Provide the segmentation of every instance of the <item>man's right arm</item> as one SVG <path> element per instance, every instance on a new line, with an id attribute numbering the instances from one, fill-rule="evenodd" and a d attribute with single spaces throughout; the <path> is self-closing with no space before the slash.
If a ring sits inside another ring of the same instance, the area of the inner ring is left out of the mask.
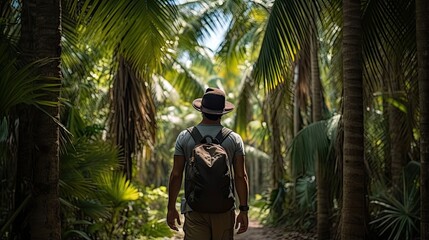
<path id="1" fill-rule="evenodd" d="M 175 155 L 174 158 L 173 168 L 170 175 L 168 194 L 169 198 L 168 197 L 168 202 L 167 223 L 172 230 L 178 230 L 175 221 L 176 219 L 180 226 L 180 217 L 178 212 L 176 208 L 176 201 L 181 188 L 181 186 L 183 175 L 183 171 L 185 163 L 185 156 Z"/>

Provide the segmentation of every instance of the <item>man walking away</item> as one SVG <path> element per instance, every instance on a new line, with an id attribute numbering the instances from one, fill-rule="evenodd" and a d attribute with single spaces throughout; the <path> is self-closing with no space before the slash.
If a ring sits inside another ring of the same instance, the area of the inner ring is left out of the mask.
<path id="1" fill-rule="evenodd" d="M 180 191 L 184 171 L 185 173 L 185 195 L 181 204 L 181 211 L 185 216 L 184 228 L 185 240 L 229 240 L 234 238 L 234 223 L 238 235 L 248 230 L 248 181 L 245 166 L 245 159 L 244 146 L 241 136 L 221 125 L 221 116 L 234 110 L 234 105 L 226 100 L 225 93 L 217 88 L 208 88 L 202 98 L 195 99 L 192 104 L 196 110 L 202 112 L 202 121 L 197 125 L 182 131 L 177 137 L 174 156 L 174 162 L 169 181 L 167 223 L 171 229 L 178 231 L 176 223 L 181 224 L 179 214 L 176 208 L 176 200 Z M 237 194 L 239 199 L 239 212 L 236 217 L 235 210 L 234 190 Z"/>

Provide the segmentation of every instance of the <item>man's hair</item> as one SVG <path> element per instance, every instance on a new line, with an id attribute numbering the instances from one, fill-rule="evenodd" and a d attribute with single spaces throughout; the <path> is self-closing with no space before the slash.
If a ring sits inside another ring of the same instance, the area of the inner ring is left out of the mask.
<path id="1" fill-rule="evenodd" d="M 209 118 L 207 119 L 212 120 L 214 121 L 220 119 L 221 119 L 222 115 L 213 114 L 203 113 L 205 112 L 201 113 L 205 116 L 203 117 Z"/>

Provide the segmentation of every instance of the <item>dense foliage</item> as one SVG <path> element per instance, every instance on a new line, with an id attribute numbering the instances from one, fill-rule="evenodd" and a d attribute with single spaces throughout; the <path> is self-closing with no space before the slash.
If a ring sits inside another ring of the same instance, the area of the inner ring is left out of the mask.
<path id="1" fill-rule="evenodd" d="M 344 91 L 343 52 L 343 0 L 291 1 L 255 1 L 239 0 L 209 1 L 62 0 L 61 68 L 62 85 L 46 84 L 49 78 L 41 77 L 39 70 L 52 60 L 27 57 L 23 32 L 32 25 L 22 20 L 22 0 L 0 1 L 0 163 L 0 237 L 7 239 L 19 237 L 20 231 L 28 230 L 28 213 L 32 199 L 33 183 L 31 177 L 23 176 L 31 167 L 22 163 L 20 153 L 37 150 L 33 142 L 23 147 L 23 141 L 44 137 L 32 135 L 31 114 L 45 106 L 60 106 L 60 118 L 55 120 L 60 128 L 59 148 L 61 219 L 61 234 L 64 239 L 113 239 L 130 236 L 143 239 L 169 237 L 173 235 L 165 223 L 168 178 L 176 136 L 182 129 L 198 123 L 200 117 L 191 104 L 192 100 L 201 96 L 206 86 L 215 86 L 226 90 L 228 99 L 236 105 L 234 112 L 223 117 L 222 123 L 240 133 L 245 143 L 252 204 L 261 213 L 251 213 L 265 223 L 305 231 L 314 231 L 323 227 L 332 230 L 318 235 L 330 238 L 337 236 L 341 226 L 344 159 L 344 109 Z M 375 238 L 392 239 L 413 239 L 420 234 L 420 153 L 421 129 L 418 123 L 422 116 L 418 95 L 415 11 L 416 7 L 414 0 L 383 0 L 379 1 L 362 1 L 362 42 L 364 138 L 364 153 L 365 197 L 369 197 L 368 214 L 368 234 Z M 55 102 L 43 100 L 43 96 L 61 90 L 61 97 Z M 214 39 L 221 43 L 215 44 L 209 41 Z"/>

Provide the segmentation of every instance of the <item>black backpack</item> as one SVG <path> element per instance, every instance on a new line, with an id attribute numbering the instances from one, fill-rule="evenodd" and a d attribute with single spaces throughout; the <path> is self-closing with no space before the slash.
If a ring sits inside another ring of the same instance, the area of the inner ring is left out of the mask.
<path id="1" fill-rule="evenodd" d="M 231 210 L 234 206 L 235 201 L 234 196 L 232 169 L 231 162 L 226 151 L 221 144 L 232 131 L 224 126 L 215 138 L 208 135 L 203 137 L 196 127 L 187 128 L 193 138 L 196 144 L 192 152 L 191 158 L 187 161 L 185 171 L 185 197 L 188 205 L 196 212 L 209 213 L 222 213 Z"/>

